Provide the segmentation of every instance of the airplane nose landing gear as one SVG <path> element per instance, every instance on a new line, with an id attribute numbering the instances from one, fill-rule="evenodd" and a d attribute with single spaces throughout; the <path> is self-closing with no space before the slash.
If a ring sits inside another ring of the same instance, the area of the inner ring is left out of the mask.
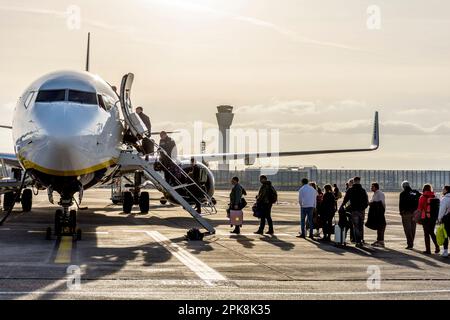
<path id="1" fill-rule="evenodd" d="M 70 209 L 73 204 L 72 199 L 66 200 L 61 199 L 60 204 L 62 208 L 55 211 L 54 231 L 54 235 L 59 239 L 63 236 L 72 236 L 74 241 L 80 241 L 82 238 L 82 230 L 77 227 L 77 211 L 74 209 Z M 46 231 L 46 239 L 50 241 L 52 232 L 50 226 Z"/>

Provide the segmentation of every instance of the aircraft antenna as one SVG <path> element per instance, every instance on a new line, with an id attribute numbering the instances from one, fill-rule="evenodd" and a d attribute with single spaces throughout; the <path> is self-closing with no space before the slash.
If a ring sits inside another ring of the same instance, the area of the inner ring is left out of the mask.
<path id="1" fill-rule="evenodd" d="M 86 72 L 89 72 L 90 70 L 90 33 L 89 31 L 88 36 L 87 48 L 86 63 Z"/>

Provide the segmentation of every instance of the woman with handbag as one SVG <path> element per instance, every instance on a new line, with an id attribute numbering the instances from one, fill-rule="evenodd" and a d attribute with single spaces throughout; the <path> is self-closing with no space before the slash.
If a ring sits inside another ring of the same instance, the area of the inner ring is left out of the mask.
<path id="1" fill-rule="evenodd" d="M 231 183 L 233 187 L 230 193 L 230 200 L 229 207 L 227 210 L 227 215 L 230 220 L 230 224 L 236 228 L 230 233 L 240 234 L 240 230 L 242 226 L 243 218 L 243 214 L 242 210 L 246 204 L 245 198 L 243 197 L 246 193 L 243 187 L 240 185 L 238 177 L 232 177 Z"/>
<path id="2" fill-rule="evenodd" d="M 324 186 L 325 192 L 323 196 L 320 213 L 320 219 L 323 224 L 324 241 L 331 241 L 331 235 L 333 232 L 333 221 L 335 214 L 337 210 L 337 205 L 335 196 L 331 185 L 328 184 Z"/>
<path id="3" fill-rule="evenodd" d="M 424 233 L 426 250 L 422 253 L 427 254 L 431 254 L 430 241 L 430 237 L 435 245 L 435 253 L 439 253 L 440 249 L 438 244 L 434 230 L 437 222 L 437 217 L 434 216 L 431 203 L 436 198 L 434 193 L 430 184 L 425 184 L 423 188 L 423 193 L 419 200 L 419 204 L 416 213 L 416 222 L 422 224 Z"/>

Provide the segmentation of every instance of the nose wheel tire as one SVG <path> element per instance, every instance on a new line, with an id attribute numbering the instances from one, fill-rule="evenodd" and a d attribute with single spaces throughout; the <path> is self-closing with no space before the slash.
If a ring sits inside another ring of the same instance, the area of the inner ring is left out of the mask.
<path id="1" fill-rule="evenodd" d="M 63 212 L 61 209 L 57 209 L 59 210 L 56 210 L 55 215 L 54 232 L 55 236 L 60 237 L 62 233 L 62 224 Z"/>
<path id="2" fill-rule="evenodd" d="M 150 205 L 149 193 L 147 192 L 141 192 L 139 199 L 139 205 L 140 211 L 141 213 L 146 214 L 149 212 L 149 203 Z"/>
<path id="3" fill-rule="evenodd" d="M 30 189 L 24 189 L 22 193 L 21 200 L 22 210 L 25 212 L 30 212 L 32 208 L 32 196 L 33 198 L 32 190 Z"/>
<path id="4" fill-rule="evenodd" d="M 3 205 L 3 207 L 4 211 L 8 211 L 14 206 L 15 196 L 14 192 L 8 192 L 4 194 Z"/>
<path id="5" fill-rule="evenodd" d="M 74 239 L 77 241 L 81 241 L 82 239 L 82 231 L 81 229 L 77 229 L 76 234 L 74 234 Z"/>
<path id="6" fill-rule="evenodd" d="M 123 195 L 123 212 L 127 214 L 131 213 L 134 202 L 134 198 L 132 193 L 130 192 L 124 192 Z"/>
<path id="7" fill-rule="evenodd" d="M 47 240 L 51 240 L 52 238 L 52 231 L 51 227 L 48 227 L 46 230 L 46 235 L 45 239 Z"/>

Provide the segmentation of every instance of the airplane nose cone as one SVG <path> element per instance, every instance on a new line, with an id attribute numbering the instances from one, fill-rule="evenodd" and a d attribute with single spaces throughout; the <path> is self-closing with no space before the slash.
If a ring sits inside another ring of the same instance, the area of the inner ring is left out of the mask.
<path id="1" fill-rule="evenodd" d="M 100 111 L 98 106 L 43 104 L 35 106 L 32 119 L 33 125 L 36 129 L 34 136 L 21 146 L 21 152 L 27 161 L 28 166 L 52 175 L 65 176 L 78 176 L 93 172 L 111 165 L 113 161 L 113 155 L 116 150 L 111 150 L 107 144 L 109 135 L 107 122 L 110 114 Z"/>

